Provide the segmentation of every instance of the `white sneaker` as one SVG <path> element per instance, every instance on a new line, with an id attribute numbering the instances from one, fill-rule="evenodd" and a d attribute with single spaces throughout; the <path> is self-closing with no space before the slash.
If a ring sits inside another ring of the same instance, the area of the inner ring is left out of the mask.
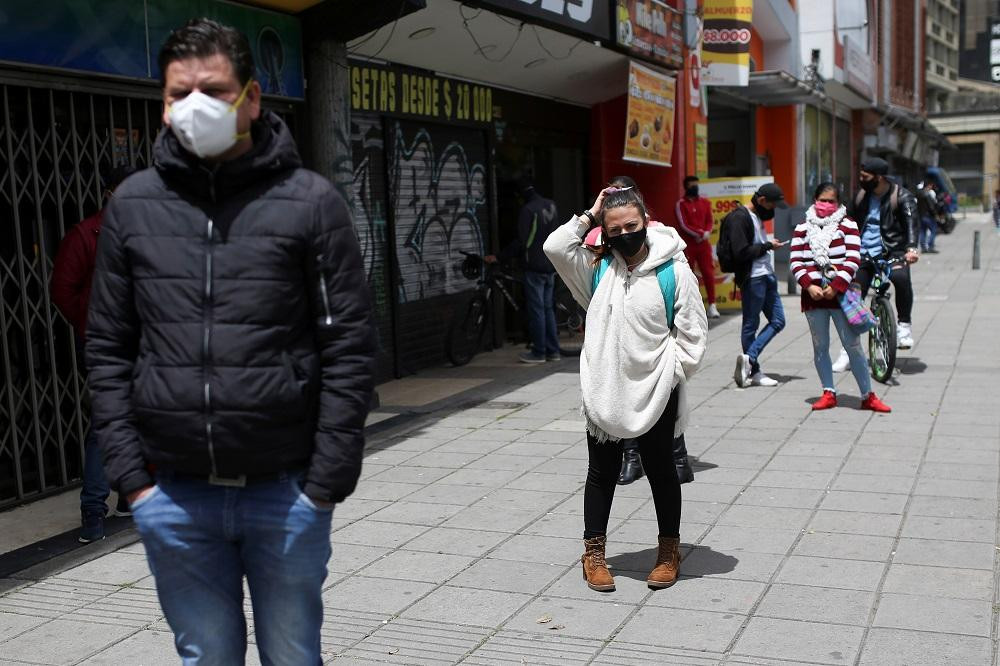
<path id="1" fill-rule="evenodd" d="M 832 365 L 833 371 L 838 373 L 845 372 L 850 366 L 850 359 L 845 349 L 842 348 L 839 355 Z"/>
<path id="2" fill-rule="evenodd" d="M 773 387 L 778 385 L 777 381 L 762 372 L 759 371 L 750 377 L 750 385 L 752 386 Z"/>
<path id="3" fill-rule="evenodd" d="M 899 322 L 897 325 L 897 347 L 900 349 L 910 349 L 913 347 L 914 343 L 912 336 L 911 325 L 910 323 Z"/>
<path id="4" fill-rule="evenodd" d="M 734 380 L 737 386 L 741 388 L 745 388 L 749 385 L 750 369 L 750 363 L 748 355 L 744 354 L 739 354 L 737 358 L 734 374 Z"/>
<path id="5" fill-rule="evenodd" d="M 708 318 L 712 319 L 721 318 L 720 312 L 719 312 L 715 303 L 710 303 L 707 309 L 707 314 Z"/>

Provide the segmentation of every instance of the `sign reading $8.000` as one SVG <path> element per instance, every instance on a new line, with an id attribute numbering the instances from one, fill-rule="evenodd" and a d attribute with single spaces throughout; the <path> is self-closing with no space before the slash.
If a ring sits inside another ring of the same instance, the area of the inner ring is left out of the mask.
<path id="1" fill-rule="evenodd" d="M 437 76 L 423 72 L 365 64 L 352 64 L 350 75 L 351 105 L 352 111 L 406 115 L 450 121 L 491 122 L 493 118 L 492 88 Z"/>

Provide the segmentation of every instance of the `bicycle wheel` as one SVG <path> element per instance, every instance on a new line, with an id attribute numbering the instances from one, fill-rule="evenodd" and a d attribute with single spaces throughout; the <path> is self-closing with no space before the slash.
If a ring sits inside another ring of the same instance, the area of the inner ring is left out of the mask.
<path id="1" fill-rule="evenodd" d="M 887 297 L 875 297 L 871 303 L 872 313 L 877 321 L 876 326 L 869 332 L 869 358 L 872 377 L 882 383 L 886 383 L 891 376 L 894 368 L 896 357 L 896 319 L 890 302 Z"/>
<path id="2" fill-rule="evenodd" d="M 449 360 L 456 366 L 466 365 L 481 349 L 483 338 L 487 326 L 489 306 L 487 301 L 482 293 L 476 292 L 467 304 L 460 306 L 453 317 L 446 339 L 446 354 Z"/>

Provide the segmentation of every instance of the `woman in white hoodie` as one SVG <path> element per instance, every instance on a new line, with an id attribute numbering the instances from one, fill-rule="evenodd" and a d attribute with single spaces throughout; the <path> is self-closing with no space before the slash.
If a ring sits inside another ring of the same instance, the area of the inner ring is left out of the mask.
<path id="1" fill-rule="evenodd" d="M 648 215 L 641 198 L 631 189 L 608 188 L 602 191 L 592 207 L 552 232 L 543 248 L 578 303 L 587 309 L 586 336 L 580 359 L 583 412 L 586 419 L 589 461 L 584 501 L 584 537 L 583 574 L 590 588 L 601 591 L 614 590 L 614 581 L 605 562 L 606 530 L 622 461 L 622 439 L 636 438 L 652 492 L 659 530 L 657 561 L 646 582 L 653 588 L 667 587 L 676 580 L 679 564 L 681 492 L 672 457 L 672 440 L 683 431 L 687 415 L 682 386 L 697 370 L 705 351 L 708 324 L 698 284 L 683 255 L 684 243 L 671 227 L 648 227 Z M 591 226 L 601 225 L 605 242 L 595 251 L 581 244 Z M 673 327 L 668 325 L 668 302 L 673 314 Z"/>

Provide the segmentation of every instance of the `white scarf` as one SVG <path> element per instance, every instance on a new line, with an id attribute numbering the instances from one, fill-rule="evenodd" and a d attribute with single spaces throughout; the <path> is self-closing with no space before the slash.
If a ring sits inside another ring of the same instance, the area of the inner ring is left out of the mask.
<path id="1" fill-rule="evenodd" d="M 814 261 L 824 274 L 831 266 L 831 261 L 829 257 L 829 247 L 838 234 L 840 223 L 847 214 L 846 207 L 842 205 L 834 213 L 824 218 L 817 217 L 814 206 L 810 206 L 806 212 L 806 236 Z"/>

